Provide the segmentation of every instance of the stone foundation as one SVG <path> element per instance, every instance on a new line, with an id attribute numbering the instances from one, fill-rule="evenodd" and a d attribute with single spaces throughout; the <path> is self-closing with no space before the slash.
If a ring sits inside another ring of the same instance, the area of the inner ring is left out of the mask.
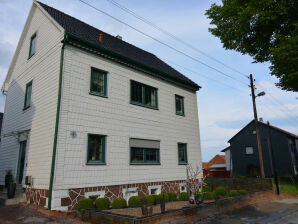
<path id="1" fill-rule="evenodd" d="M 94 187 L 76 188 L 68 190 L 68 197 L 65 197 L 61 198 L 61 205 L 62 207 L 67 206 L 67 210 L 71 211 L 72 210 L 76 210 L 77 202 L 81 199 L 86 198 L 85 193 L 90 192 L 99 192 L 103 191 L 105 193 L 104 197 L 108 198 L 111 203 L 115 198 L 120 197 L 124 197 L 122 190 L 128 188 L 138 188 L 138 196 L 142 196 L 147 195 L 149 194 L 148 189 L 149 186 L 152 186 L 161 185 L 161 192 L 164 193 L 170 192 L 174 192 L 178 194 L 180 191 L 180 185 L 181 183 L 185 183 L 185 180 L 177 180 L 177 181 L 155 182 L 132 184 L 106 186 Z"/>
<path id="2" fill-rule="evenodd" d="M 26 199 L 27 203 L 34 204 L 42 207 L 46 207 L 49 194 L 49 191 L 46 189 L 41 189 L 27 188 L 25 189 Z"/>

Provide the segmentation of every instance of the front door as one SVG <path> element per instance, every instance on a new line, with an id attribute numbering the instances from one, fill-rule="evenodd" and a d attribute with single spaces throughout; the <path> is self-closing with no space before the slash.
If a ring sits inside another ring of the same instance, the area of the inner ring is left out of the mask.
<path id="1" fill-rule="evenodd" d="M 25 161 L 26 147 L 27 141 L 24 141 L 20 142 L 19 156 L 18 163 L 18 167 L 17 178 L 16 182 L 17 184 L 21 184 L 23 179 L 23 176 Z"/>

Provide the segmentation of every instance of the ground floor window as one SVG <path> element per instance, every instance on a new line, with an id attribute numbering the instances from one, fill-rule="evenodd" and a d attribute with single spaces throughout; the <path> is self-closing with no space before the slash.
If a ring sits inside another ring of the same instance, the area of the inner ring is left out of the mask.
<path id="1" fill-rule="evenodd" d="M 130 164 L 159 164 L 160 162 L 160 142 L 158 141 L 153 140 L 139 139 L 131 138 L 130 141 Z"/>

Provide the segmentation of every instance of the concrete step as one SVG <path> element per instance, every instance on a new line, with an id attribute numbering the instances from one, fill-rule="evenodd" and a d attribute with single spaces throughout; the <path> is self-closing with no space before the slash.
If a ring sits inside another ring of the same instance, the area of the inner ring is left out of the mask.
<path id="1" fill-rule="evenodd" d="M 26 197 L 25 193 L 20 193 L 16 194 L 14 198 L 10 199 L 7 198 L 7 195 L 1 195 L 0 198 L 0 206 L 3 206 L 14 205 L 18 204 L 22 202 L 26 202 Z"/>

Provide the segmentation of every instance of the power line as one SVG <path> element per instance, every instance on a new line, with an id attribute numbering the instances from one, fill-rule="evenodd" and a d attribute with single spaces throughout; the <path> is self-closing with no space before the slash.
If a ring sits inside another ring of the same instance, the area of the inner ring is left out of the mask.
<path id="1" fill-rule="evenodd" d="M 161 41 L 154 37 L 153 37 L 137 28 L 134 27 L 125 22 L 124 22 L 117 18 L 100 9 L 99 9 L 92 5 L 88 3 L 83 0 L 78 0 L 81 2 L 90 7 L 115 20 L 120 23 L 121 23 L 138 32 L 149 38 L 154 40 L 159 43 L 185 56 L 193 60 L 194 61 L 199 63 L 223 75 L 241 83 L 247 86 L 247 83 L 244 82 L 235 78 L 234 77 L 223 72 L 218 69 L 211 66 L 189 55 L 180 50 L 179 50 L 168 44 Z"/>
<path id="2" fill-rule="evenodd" d="M 183 44 L 193 50 L 216 62 L 233 71 L 247 78 L 249 78 L 249 76 L 238 70 L 228 65 L 213 57 L 209 55 L 203 51 L 192 45 L 181 39 L 173 34 L 162 28 L 154 24 L 154 23 L 147 19 L 139 15 L 133 11 L 122 5 L 113 0 L 107 0 L 107 1 L 126 12 L 130 14 L 136 18 L 140 20 L 163 33 L 171 37 L 177 41 Z"/>

